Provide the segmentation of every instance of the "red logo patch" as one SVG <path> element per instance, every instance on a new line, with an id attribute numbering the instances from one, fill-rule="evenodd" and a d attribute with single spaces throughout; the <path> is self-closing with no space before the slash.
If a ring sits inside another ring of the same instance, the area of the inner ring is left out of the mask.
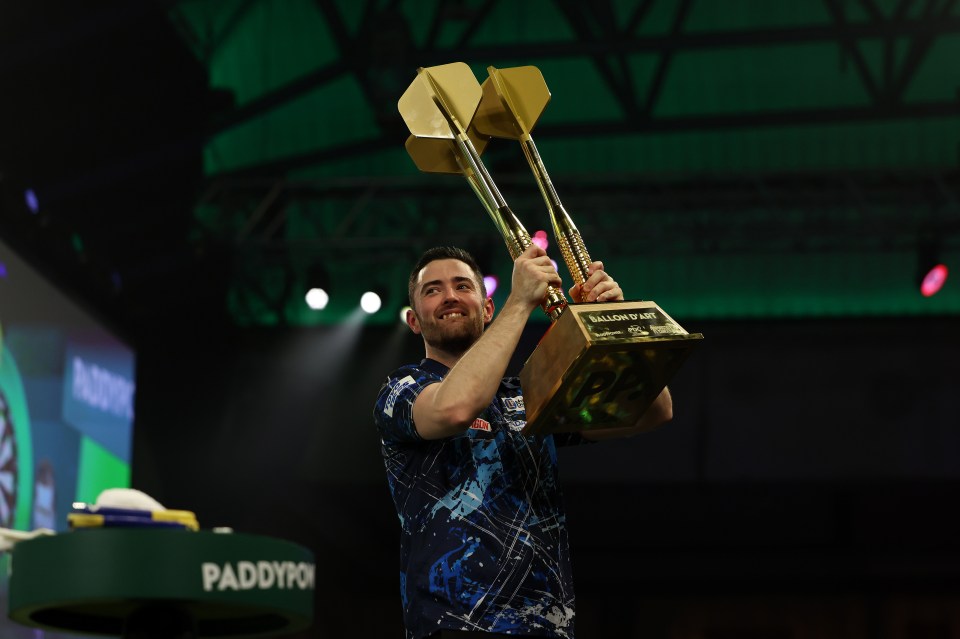
<path id="1" fill-rule="evenodd" d="M 491 430 L 491 426 L 489 422 L 480 418 L 477 418 L 470 427 L 471 429 L 475 429 L 489 432 Z"/>

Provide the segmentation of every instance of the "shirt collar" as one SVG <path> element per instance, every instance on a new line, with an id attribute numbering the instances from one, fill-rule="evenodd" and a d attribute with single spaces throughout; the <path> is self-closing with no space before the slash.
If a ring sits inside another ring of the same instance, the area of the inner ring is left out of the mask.
<path id="1" fill-rule="evenodd" d="M 449 367 L 435 360 L 428 358 L 424 358 L 420 364 L 420 368 L 428 372 L 433 373 L 442 377 L 449 371 Z"/>

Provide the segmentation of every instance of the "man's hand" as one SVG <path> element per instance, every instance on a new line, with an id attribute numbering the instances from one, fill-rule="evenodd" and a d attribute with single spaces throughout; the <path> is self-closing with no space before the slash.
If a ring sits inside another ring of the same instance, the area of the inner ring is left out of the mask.
<path id="1" fill-rule="evenodd" d="M 548 285 L 558 287 L 562 285 L 560 277 L 544 250 L 535 245 L 531 245 L 515 260 L 514 264 L 510 297 L 522 304 L 529 306 L 530 311 L 542 302 L 546 294 Z"/>
<path id="2" fill-rule="evenodd" d="M 587 439 L 594 441 L 601 441 L 611 439 L 629 437 L 652 430 L 673 419 L 673 406 L 672 397 L 668 388 L 664 388 L 651 405 L 641 416 L 636 425 L 625 427 L 583 431 L 583 436 Z"/>
<path id="3" fill-rule="evenodd" d="M 624 300 L 622 288 L 605 272 L 602 262 L 596 261 L 588 266 L 587 273 L 588 277 L 582 284 L 578 284 L 572 287 L 569 292 L 572 299 L 577 302 L 597 302 L 620 301 Z"/>

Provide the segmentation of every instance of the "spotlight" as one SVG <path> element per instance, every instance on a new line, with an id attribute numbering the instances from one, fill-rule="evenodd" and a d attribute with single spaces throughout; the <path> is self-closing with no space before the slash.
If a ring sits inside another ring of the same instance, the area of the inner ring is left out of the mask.
<path id="1" fill-rule="evenodd" d="M 323 310 L 327 305 L 329 301 L 329 294 L 322 288 L 312 288 L 305 294 L 305 301 L 310 308 L 314 310 Z"/>
<path id="2" fill-rule="evenodd" d="M 918 252 L 918 261 L 917 280 L 921 294 L 925 297 L 931 297 L 941 290 L 947 278 L 948 272 L 947 266 L 940 261 L 939 245 L 936 241 L 928 240 L 921 243 Z"/>
<path id="3" fill-rule="evenodd" d="M 938 263 L 930 268 L 922 278 L 920 284 L 920 291 L 923 296 L 930 297 L 939 292 L 947 279 L 948 271 L 947 267 L 943 263 Z"/>
<path id="4" fill-rule="evenodd" d="M 39 212 L 39 201 L 35 193 L 32 189 L 26 189 L 24 193 L 24 200 L 27 207 L 31 213 L 36 214 Z"/>
<path id="5" fill-rule="evenodd" d="M 304 286 L 308 289 L 305 295 L 305 300 L 308 307 L 314 310 L 323 310 L 330 302 L 331 280 L 323 262 L 319 260 L 312 263 L 306 268 Z"/>
<path id="6" fill-rule="evenodd" d="M 377 293 L 372 291 L 367 291 L 361 296 L 360 305 L 363 311 L 369 314 L 374 314 L 381 308 L 382 304 L 381 296 Z"/>
<path id="7" fill-rule="evenodd" d="M 488 298 L 492 298 L 498 286 L 498 280 L 497 276 L 492 274 L 484 276 L 483 281 L 486 292 Z"/>
<path id="8" fill-rule="evenodd" d="M 411 311 L 413 309 L 408 305 L 403 307 L 402 307 L 399 313 L 399 319 L 402 324 L 406 324 L 407 311 Z"/>
<path id="9" fill-rule="evenodd" d="M 546 231 L 542 230 L 537 230 L 534 234 L 531 239 L 532 243 L 536 245 L 543 250 L 546 251 L 549 243 L 548 238 Z"/>

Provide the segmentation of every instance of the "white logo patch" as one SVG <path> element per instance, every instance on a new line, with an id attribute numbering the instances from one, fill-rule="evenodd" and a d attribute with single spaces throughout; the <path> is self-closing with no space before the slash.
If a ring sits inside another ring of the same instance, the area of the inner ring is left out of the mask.
<path id="1" fill-rule="evenodd" d="M 503 400 L 503 404 L 507 411 L 512 412 L 519 412 L 524 410 L 524 405 L 522 397 L 504 397 Z"/>
<path id="2" fill-rule="evenodd" d="M 526 421 L 516 420 L 511 420 L 507 422 L 508 427 L 513 431 L 522 431 L 526 424 Z"/>
<path id="3" fill-rule="evenodd" d="M 397 381 L 386 400 L 383 411 L 385 415 L 392 418 L 394 405 L 401 392 L 406 388 L 416 383 L 412 376 L 409 375 Z"/>

